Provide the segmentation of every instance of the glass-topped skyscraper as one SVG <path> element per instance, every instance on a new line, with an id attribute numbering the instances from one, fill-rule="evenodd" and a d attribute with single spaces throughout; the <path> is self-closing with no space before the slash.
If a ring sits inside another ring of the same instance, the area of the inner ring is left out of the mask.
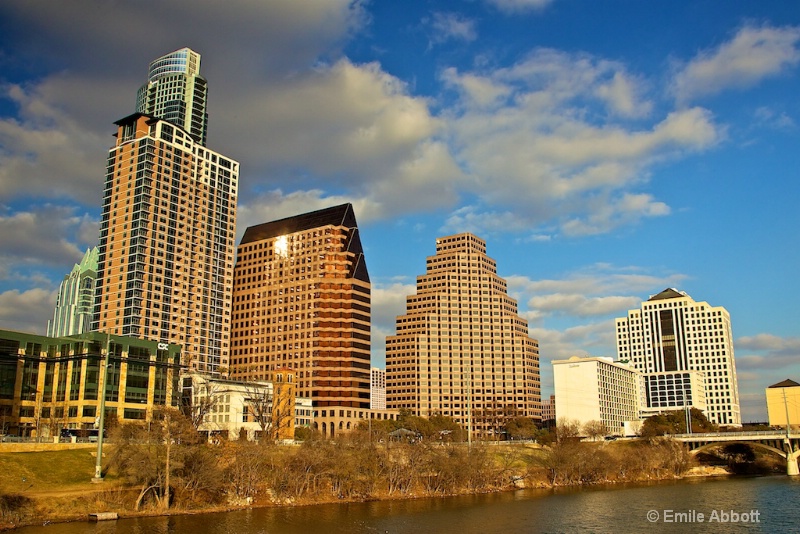
<path id="1" fill-rule="evenodd" d="M 200 55 L 188 48 L 183 48 L 159 58 L 150 63 L 147 82 L 138 89 L 136 111 L 147 114 L 172 123 L 186 130 L 196 142 L 206 145 L 208 116 L 206 111 L 208 89 L 206 80 L 200 74 Z"/>

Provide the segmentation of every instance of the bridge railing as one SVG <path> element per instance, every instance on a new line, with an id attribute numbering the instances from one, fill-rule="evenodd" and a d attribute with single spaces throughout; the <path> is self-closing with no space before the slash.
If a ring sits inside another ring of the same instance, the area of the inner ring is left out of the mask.
<path id="1" fill-rule="evenodd" d="M 740 438 L 749 436 L 756 437 L 786 437 L 786 430 L 768 430 L 766 431 L 732 432 L 695 433 L 687 434 L 674 434 L 670 437 L 677 438 L 706 438 L 723 437 Z M 800 438 L 800 432 L 795 431 L 791 431 L 789 435 L 790 438 Z"/>

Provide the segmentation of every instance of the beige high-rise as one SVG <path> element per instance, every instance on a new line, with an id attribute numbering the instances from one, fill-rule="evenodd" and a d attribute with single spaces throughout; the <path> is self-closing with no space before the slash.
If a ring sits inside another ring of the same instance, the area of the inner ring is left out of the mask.
<path id="1" fill-rule="evenodd" d="M 441 415 L 450 416 L 465 427 L 471 421 L 475 431 L 490 434 L 501 431 L 505 420 L 512 417 L 526 417 L 540 420 L 540 386 L 538 342 L 529 337 L 527 321 L 519 316 L 516 301 L 508 296 L 506 281 L 497 275 L 496 262 L 487 256 L 485 241 L 468 233 L 436 239 L 436 256 L 428 257 L 426 274 L 417 278 L 417 294 L 407 297 L 406 314 L 396 318 L 396 335 L 387 337 L 386 346 L 387 382 L 387 409 L 408 409 L 419 416 Z"/>
<path id="2" fill-rule="evenodd" d="M 233 274 L 235 215 L 239 166 L 237 162 L 204 147 L 187 132 L 170 123 L 148 115 L 137 113 L 117 121 L 116 145 L 109 150 L 103 200 L 97 281 L 92 330 L 176 344 L 183 346 L 184 363 L 201 372 L 224 373 L 228 364 L 231 294 Z"/>

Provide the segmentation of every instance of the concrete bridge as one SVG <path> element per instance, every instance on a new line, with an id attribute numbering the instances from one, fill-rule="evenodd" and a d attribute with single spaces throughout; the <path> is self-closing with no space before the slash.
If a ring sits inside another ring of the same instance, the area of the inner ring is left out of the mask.
<path id="1" fill-rule="evenodd" d="M 800 475 L 800 471 L 797 460 L 800 455 L 800 431 L 792 430 L 788 432 L 784 430 L 770 430 L 768 431 L 731 432 L 678 434 L 672 436 L 675 440 L 687 444 L 692 455 L 716 447 L 732 443 L 744 443 L 767 451 L 786 459 L 787 475 L 794 476 Z"/>

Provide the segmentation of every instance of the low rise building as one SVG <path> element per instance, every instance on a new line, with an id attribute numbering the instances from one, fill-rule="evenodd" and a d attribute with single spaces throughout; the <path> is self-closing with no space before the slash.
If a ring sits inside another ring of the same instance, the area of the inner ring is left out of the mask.
<path id="1" fill-rule="evenodd" d="M 604 424 L 609 434 L 622 435 L 625 422 L 639 420 L 642 395 L 642 386 L 641 375 L 629 367 L 610 358 L 573 356 L 567 360 L 553 360 L 555 398 L 557 399 L 556 414 L 557 420 L 566 419 L 584 425 L 589 422 L 600 421 Z"/>
<path id="2" fill-rule="evenodd" d="M 767 404 L 769 425 L 786 427 L 787 423 L 793 426 L 800 426 L 800 384 L 792 380 L 788 379 L 772 385 L 766 388 L 766 398 Z"/>
<path id="3" fill-rule="evenodd" d="M 29 437 L 57 437 L 61 429 L 95 429 L 99 420 L 100 392 L 105 391 L 105 422 L 115 419 L 120 422 L 150 421 L 155 407 L 179 407 L 178 381 L 181 369 L 181 347 L 177 345 L 94 332 L 62 337 L 49 337 L 0 329 L 0 430 L 4 433 Z"/>

